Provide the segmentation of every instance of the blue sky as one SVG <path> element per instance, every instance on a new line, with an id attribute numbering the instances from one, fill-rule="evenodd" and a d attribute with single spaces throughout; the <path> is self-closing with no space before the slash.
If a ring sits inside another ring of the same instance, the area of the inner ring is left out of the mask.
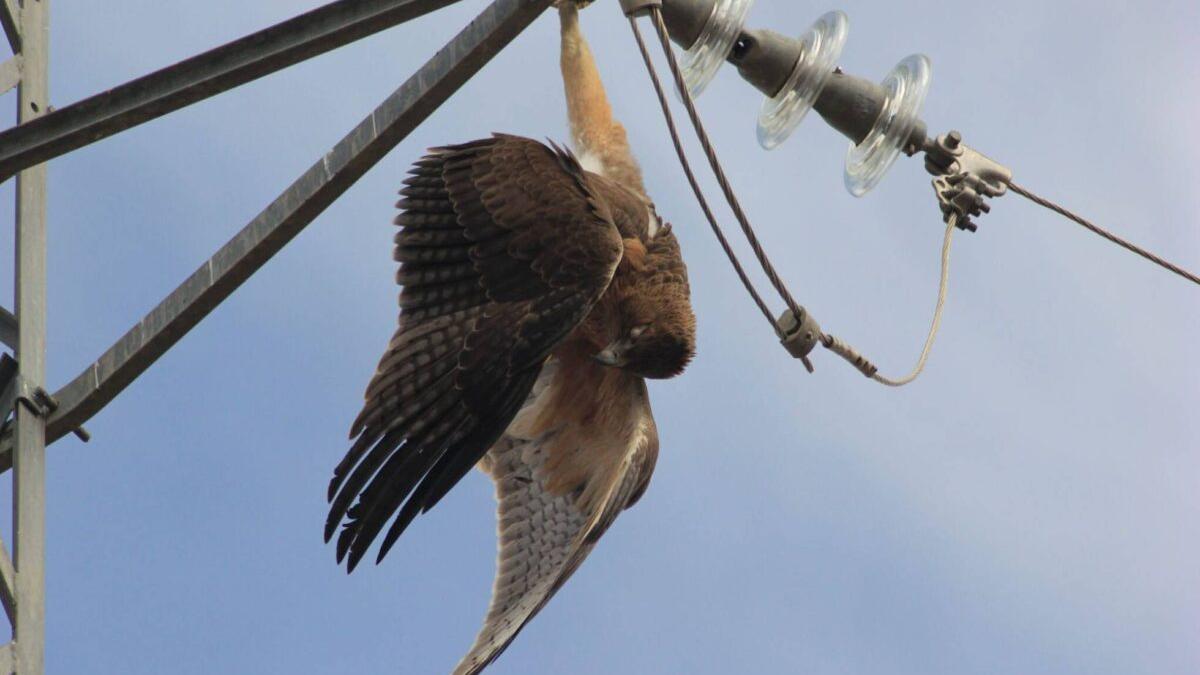
<path id="1" fill-rule="evenodd" d="M 823 352 L 810 376 L 776 345 L 719 252 L 678 169 L 639 59 L 613 0 L 602 0 L 583 17 L 619 116 L 627 123 L 661 214 L 674 223 L 692 272 L 700 354 L 685 376 L 650 387 L 664 449 L 650 490 L 491 671 L 497 673 L 1192 673 L 1200 671 L 1200 417 L 1199 290 L 1013 195 L 998 200 L 977 233 L 957 237 L 944 327 L 924 377 L 900 391 L 877 386 Z M 495 545 L 491 484 L 475 472 L 431 513 L 416 522 L 384 564 L 345 576 L 321 541 L 325 487 L 366 382 L 396 322 L 391 243 L 394 193 L 408 164 L 427 147 L 500 131 L 565 140 L 555 19 L 544 17 L 89 425 L 92 444 L 65 439 L 48 451 L 48 673 L 446 673 L 472 641 L 490 593 Z M 1200 141 L 1196 3 L 1030 2 L 948 4 L 843 2 L 852 26 L 841 66 L 878 80 L 903 56 L 921 50 L 935 65 L 924 117 L 932 130 L 961 129 L 967 142 L 1013 167 L 1016 179 L 1188 267 L 1200 269 Z M 55 160 L 50 167 L 49 379 L 55 388 L 73 377 L 376 105 L 485 4 L 470 0 Z M 861 347 L 887 374 L 907 373 L 925 335 L 936 288 L 940 224 L 926 173 L 903 157 L 875 192 L 856 200 L 841 187 L 845 141 L 813 115 L 782 148 L 767 154 L 753 140 L 760 96 L 725 68 L 699 105 L 733 181 L 786 280 L 823 325 Z M 52 102 L 60 106 L 315 6 L 317 2 L 53 2 Z M 828 6 L 760 0 L 749 23 L 798 35 Z M 11 260 L 11 225 L 2 225 L 0 260 Z M 10 183 L 0 186 L 0 209 L 12 208 Z M 0 297 L 11 298 L 11 274 L 2 275 Z"/>

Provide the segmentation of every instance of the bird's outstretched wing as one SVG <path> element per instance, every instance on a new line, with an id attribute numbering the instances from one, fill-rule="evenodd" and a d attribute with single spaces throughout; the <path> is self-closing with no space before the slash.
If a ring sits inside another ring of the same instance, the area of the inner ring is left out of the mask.
<path id="1" fill-rule="evenodd" d="M 589 191 L 580 166 L 568 152 L 519 137 L 496 135 L 491 138 L 435 150 L 415 164 L 402 192 L 395 256 L 400 263 L 400 324 L 366 392 L 366 404 L 350 430 L 355 442 L 335 470 L 329 489 L 331 504 L 325 531 L 327 541 L 345 519 L 337 544 L 338 561 L 348 556 L 348 569 L 353 569 L 392 516 L 397 513 L 376 558 L 381 560 L 415 515 L 432 507 L 494 444 L 522 405 L 549 353 L 579 324 L 608 285 L 622 253 L 622 243 L 605 203 Z"/>
<path id="2" fill-rule="evenodd" d="M 593 434 L 582 440 L 590 445 L 575 450 L 599 460 L 588 480 L 601 482 L 594 499 L 585 498 L 578 490 L 564 493 L 547 488 L 555 480 L 554 456 L 564 450 L 558 442 L 573 430 L 561 426 L 529 438 L 522 438 L 520 420 L 490 451 L 483 465 L 495 482 L 497 503 L 498 557 L 492 599 L 483 625 L 472 648 L 455 669 L 454 675 L 475 675 L 496 659 L 587 557 L 597 541 L 621 511 L 636 502 L 646 488 L 657 459 L 658 437 L 642 378 L 631 378 L 616 421 L 632 429 L 630 434 Z M 556 364 L 550 362 L 521 413 L 522 418 L 540 405 Z"/>

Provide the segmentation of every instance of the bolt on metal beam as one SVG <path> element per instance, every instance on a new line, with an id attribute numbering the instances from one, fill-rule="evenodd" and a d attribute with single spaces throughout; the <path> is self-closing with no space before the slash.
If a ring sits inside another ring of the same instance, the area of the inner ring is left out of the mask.
<path id="1" fill-rule="evenodd" d="M 553 0 L 496 0 L 478 16 L 246 226 L 88 368 L 53 395 L 60 405 L 48 420 L 47 441 L 52 442 L 75 429 L 97 413 L 207 315 L 443 103 L 551 4 Z M 0 438 L 0 472 L 10 467 L 10 444 Z"/>
<path id="2" fill-rule="evenodd" d="M 459 0 L 339 0 L 52 112 L 36 121 L 0 132 L 0 182 L 20 170 L 92 143 L 211 96 L 451 4 Z"/>

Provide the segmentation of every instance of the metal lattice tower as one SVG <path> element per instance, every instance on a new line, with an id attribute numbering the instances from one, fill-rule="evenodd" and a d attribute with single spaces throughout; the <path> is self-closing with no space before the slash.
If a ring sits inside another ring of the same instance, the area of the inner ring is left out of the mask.
<path id="1" fill-rule="evenodd" d="M 0 541 L 0 602 L 13 626 L 14 640 L 0 648 L 0 674 L 38 675 L 44 671 L 45 446 L 71 433 L 88 440 L 81 425 L 102 409 L 391 150 L 551 5 L 552 0 L 494 0 L 472 21 L 130 330 L 73 380 L 49 394 L 45 387 L 46 247 L 46 164 L 53 158 L 276 71 L 457 2 L 453 0 L 339 0 L 55 111 L 49 104 L 47 80 L 49 0 L 0 0 L 0 21 L 14 56 L 0 64 L 0 94 L 19 87 L 17 125 L 0 132 L 0 181 L 16 179 L 16 312 L 0 307 L 0 342 L 15 353 L 0 357 L 0 471 L 13 470 L 14 557 Z"/>

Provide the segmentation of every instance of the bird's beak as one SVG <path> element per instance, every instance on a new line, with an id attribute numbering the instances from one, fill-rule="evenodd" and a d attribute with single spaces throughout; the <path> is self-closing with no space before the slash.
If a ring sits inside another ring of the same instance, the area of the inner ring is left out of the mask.
<path id="1" fill-rule="evenodd" d="M 603 365 L 611 367 L 618 367 L 623 366 L 626 362 L 625 353 L 630 346 L 629 340 L 619 340 L 609 345 L 592 357 L 595 361 Z"/>

